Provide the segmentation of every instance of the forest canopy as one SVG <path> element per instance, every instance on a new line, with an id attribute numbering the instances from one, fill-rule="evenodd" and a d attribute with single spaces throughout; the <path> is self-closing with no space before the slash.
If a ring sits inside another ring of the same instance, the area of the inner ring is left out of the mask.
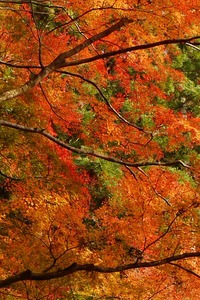
<path id="1" fill-rule="evenodd" d="M 83 1 L 53 0 L 0 0 L 0 137 L 1 141 L 0 180 L 1 213 L 0 218 L 0 299 L 58 299 L 96 300 L 101 299 L 141 300 L 160 299 L 178 300 L 195 299 L 199 293 L 200 221 L 199 199 L 200 163 L 200 35 L 199 27 L 200 13 L 199 1 L 161 0 L 146 1 L 94 0 Z"/>

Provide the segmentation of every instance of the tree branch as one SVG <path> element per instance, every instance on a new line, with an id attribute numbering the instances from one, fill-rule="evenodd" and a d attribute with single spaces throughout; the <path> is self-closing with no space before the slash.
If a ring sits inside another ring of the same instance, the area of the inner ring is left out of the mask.
<path id="1" fill-rule="evenodd" d="M 23 85 L 21 86 L 5 92 L 0 96 L 0 102 L 2 102 L 11 99 L 20 95 L 24 94 L 35 86 L 39 83 L 53 71 L 53 67 L 48 67 L 48 66 L 43 69 L 38 74 L 33 77 L 33 79 L 27 82 Z"/>
<path id="2" fill-rule="evenodd" d="M 200 51 L 200 48 L 195 45 L 195 42 L 194 44 L 187 42 L 186 45 L 187 45 L 199 51 Z"/>
<path id="3" fill-rule="evenodd" d="M 144 247 L 143 252 L 150 247 L 156 243 L 164 237 L 166 236 L 164 235 L 167 235 L 171 228 L 174 223 L 178 217 L 180 215 L 176 215 L 169 225 L 168 226 L 166 230 L 165 230 L 163 234 L 162 234 L 157 238 L 146 246 Z"/>
<path id="4" fill-rule="evenodd" d="M 190 166 L 189 166 L 182 161 L 178 160 L 170 162 L 138 162 L 136 163 L 128 161 L 124 161 L 111 156 L 106 155 L 99 153 L 96 152 L 92 150 L 87 150 L 71 146 L 67 143 L 61 141 L 52 135 L 45 131 L 45 129 L 35 128 L 28 127 L 14 123 L 8 122 L 9 121 L 0 120 L 0 126 L 10 127 L 11 128 L 27 132 L 40 134 L 63 148 L 80 155 L 92 156 L 95 157 L 115 163 L 126 166 L 138 167 L 151 166 L 173 166 L 182 165 L 183 167 L 190 168 Z"/>
<path id="5" fill-rule="evenodd" d="M 22 179 L 10 176 L 6 174 L 4 174 L 0 169 L 0 175 L 6 178 L 7 179 L 15 181 L 21 181 Z"/>
<path id="6" fill-rule="evenodd" d="M 193 40 L 200 38 L 200 36 L 197 36 L 186 39 L 178 39 L 166 40 L 153 43 L 149 43 L 144 45 L 140 45 L 126 48 L 115 51 L 105 53 L 101 54 L 91 57 L 83 59 L 70 62 L 66 62 L 66 59 L 73 56 L 81 51 L 93 43 L 109 35 L 115 31 L 118 30 L 125 25 L 133 21 L 126 18 L 122 18 L 121 20 L 112 26 L 98 34 L 93 36 L 85 41 L 79 45 L 68 51 L 62 53 L 55 58 L 52 63 L 45 67 L 36 75 L 35 75 L 33 79 L 27 82 L 23 85 L 14 89 L 4 92 L 0 97 L 0 102 L 11 99 L 25 93 L 42 81 L 46 77 L 53 71 L 65 67 L 78 65 L 113 56 L 124 53 L 140 50 L 148 49 L 163 45 L 182 43 L 188 43 L 192 44 Z M 195 43 L 196 46 L 199 43 Z"/>
<path id="7" fill-rule="evenodd" d="M 6 62 L 2 60 L 0 60 L 0 64 L 8 66 L 14 68 L 29 69 L 41 69 L 41 66 L 31 65 L 20 65 L 11 63 L 11 61 Z"/>
<path id="8" fill-rule="evenodd" d="M 191 270 L 188 269 L 178 264 L 170 262 L 169 264 L 177 267 L 195 276 L 200 279 L 200 275 L 199 275 Z"/>
<path id="9" fill-rule="evenodd" d="M 122 19 L 112 26 L 96 35 L 93 36 L 89 38 L 79 45 L 68 51 L 64 52 L 57 56 L 55 60 L 50 64 L 50 68 L 53 65 L 55 69 L 64 67 L 66 63 L 65 60 L 70 57 L 78 53 L 96 41 L 97 41 L 109 35 L 115 31 L 119 30 L 122 27 L 129 23 L 133 22 L 133 20 L 129 20 L 128 18 L 122 18 Z"/>
<path id="10" fill-rule="evenodd" d="M 112 112 L 121 120 L 128 125 L 138 130 L 148 134 L 152 135 L 152 132 L 147 131 L 140 127 L 132 123 L 127 120 L 113 107 L 109 101 L 105 96 L 101 90 L 96 83 L 91 80 L 90 80 L 79 74 L 77 74 L 65 71 L 63 71 L 59 70 L 55 72 L 57 72 L 62 74 L 66 74 L 67 75 L 76 77 L 88 83 L 94 87 L 98 92 Z"/>
<path id="11" fill-rule="evenodd" d="M 14 283 L 27 280 L 36 281 L 43 281 L 58 278 L 64 277 L 73 273 L 80 271 L 94 272 L 103 273 L 112 273 L 119 272 L 127 270 L 142 268 L 156 267 L 162 265 L 166 264 L 183 259 L 195 257 L 200 257 L 200 252 L 191 252 L 189 253 L 184 253 L 180 255 L 168 257 L 164 259 L 146 262 L 137 262 L 130 264 L 121 265 L 116 267 L 103 267 L 92 264 L 78 264 L 74 263 L 66 268 L 52 272 L 47 273 L 41 272 L 43 273 L 35 273 L 28 269 L 14 276 L 10 276 L 5 279 L 0 280 L 0 288 L 3 288 L 9 286 Z"/>
<path id="12" fill-rule="evenodd" d="M 128 23 L 132 22 L 133 21 L 126 18 L 122 18 L 121 20 L 112 26 L 96 35 L 93 36 L 77 46 L 68 51 L 62 53 L 55 58 L 52 63 L 45 67 L 36 75 L 35 75 L 33 79 L 25 83 L 23 86 L 7 91 L 0 96 L 0 102 L 13 98 L 25 93 L 35 86 L 39 83 L 53 71 L 55 70 L 63 67 L 66 59 L 78 53 L 96 41 L 105 37 L 109 35 L 113 32 L 120 29 L 120 28 Z"/>
<path id="13" fill-rule="evenodd" d="M 92 62 L 97 60 L 114 56 L 121 54 L 135 51 L 140 50 L 149 49 L 160 46 L 165 45 L 175 44 L 184 43 L 184 44 L 189 43 L 192 45 L 191 41 L 200 38 L 200 36 L 197 36 L 186 39 L 172 39 L 160 41 L 152 43 L 142 44 L 144 45 L 139 45 L 121 49 L 114 51 L 109 52 L 101 54 L 91 57 L 79 60 L 64 63 L 62 67 L 65 67 L 78 65 Z M 195 45 L 199 45 L 200 43 L 195 43 Z"/>

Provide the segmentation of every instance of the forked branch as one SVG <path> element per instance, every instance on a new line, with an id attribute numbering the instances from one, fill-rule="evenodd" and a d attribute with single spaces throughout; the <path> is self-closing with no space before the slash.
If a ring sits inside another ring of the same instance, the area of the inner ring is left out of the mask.
<path id="1" fill-rule="evenodd" d="M 114 32 L 118 30 L 122 27 L 134 21 L 127 18 L 122 18 L 122 19 L 107 29 L 93 36 L 77 46 L 73 48 L 58 55 L 50 64 L 46 66 L 36 75 L 31 80 L 27 81 L 24 85 L 5 92 L 0 95 L 0 102 L 5 101 L 26 93 L 39 83 L 52 72 L 65 67 L 78 65 L 82 64 L 117 55 L 129 52 L 140 50 L 148 49 L 163 45 L 175 44 L 180 43 L 185 43 L 183 44 L 189 43 L 192 45 L 194 41 L 200 37 L 200 36 L 197 36 L 186 39 L 182 39 L 166 40 L 153 43 L 149 43 L 142 45 L 135 46 L 101 54 L 91 57 L 86 58 L 79 60 L 69 61 L 65 61 L 69 58 L 72 57 L 83 50 L 90 45 L 99 40 L 100 40 Z M 6 65 L 7 63 L 2 61 L 2 63 Z M 16 66 L 17 69 L 21 66 Z M 195 45 L 199 45 L 196 42 Z"/>
<path id="2" fill-rule="evenodd" d="M 112 26 L 96 35 L 93 36 L 77 46 L 73 48 L 68 51 L 62 53 L 55 58 L 49 65 L 44 67 L 38 74 L 34 76 L 32 80 L 30 80 L 23 85 L 14 89 L 5 92 L 0 95 L 0 102 L 5 101 L 26 93 L 39 83 L 53 71 L 57 69 L 62 68 L 66 62 L 64 61 L 68 58 L 73 56 L 81 51 L 96 41 L 97 41 L 109 35 L 113 32 L 120 29 L 120 28 L 128 23 L 132 22 L 133 21 L 126 18 L 122 18 L 121 20 L 116 23 Z"/>

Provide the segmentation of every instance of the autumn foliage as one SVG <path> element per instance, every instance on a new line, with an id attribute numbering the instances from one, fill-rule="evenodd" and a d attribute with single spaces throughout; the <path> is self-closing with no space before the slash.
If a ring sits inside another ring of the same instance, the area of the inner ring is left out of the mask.
<path id="1" fill-rule="evenodd" d="M 195 299 L 199 292 L 199 278 L 200 236 L 199 227 L 200 111 L 199 107 L 200 91 L 200 34 L 199 30 L 200 10 L 199 1 L 161 0 L 94 1 L 2 0 L 0 4 L 1 39 L 0 58 L 0 97 L 1 127 L 0 198 L 1 204 L 0 227 L 0 299 L 85 299 L 89 300 L 96 299 Z"/>

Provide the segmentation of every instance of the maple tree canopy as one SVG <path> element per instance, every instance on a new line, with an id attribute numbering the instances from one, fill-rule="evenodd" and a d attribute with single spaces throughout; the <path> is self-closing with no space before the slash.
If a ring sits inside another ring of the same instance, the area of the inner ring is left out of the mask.
<path id="1" fill-rule="evenodd" d="M 0 57 L 0 128 L 1 132 L 0 193 L 1 208 L 0 223 L 0 299 L 77 299 L 81 300 L 108 299 L 170 299 L 195 299 L 199 293 L 200 265 L 199 199 L 200 159 L 200 35 L 199 27 L 200 7 L 199 0 L 151 0 L 90 0 L 86 1 L 50 0 L 0 0 L 0 34 L 1 38 Z"/>

